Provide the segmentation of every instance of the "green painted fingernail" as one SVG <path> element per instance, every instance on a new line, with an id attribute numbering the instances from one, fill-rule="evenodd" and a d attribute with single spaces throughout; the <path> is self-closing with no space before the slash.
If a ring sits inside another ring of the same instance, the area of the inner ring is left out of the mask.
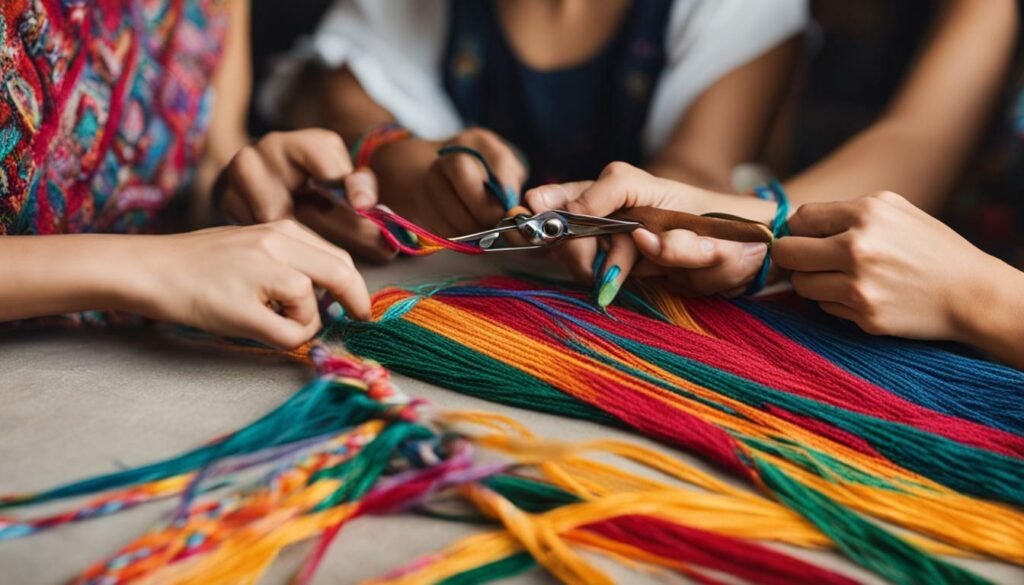
<path id="1" fill-rule="evenodd" d="M 621 287 L 618 277 L 621 273 L 621 268 L 617 265 L 613 265 L 607 268 L 597 286 L 597 303 L 602 308 L 607 307 L 615 298 Z"/>

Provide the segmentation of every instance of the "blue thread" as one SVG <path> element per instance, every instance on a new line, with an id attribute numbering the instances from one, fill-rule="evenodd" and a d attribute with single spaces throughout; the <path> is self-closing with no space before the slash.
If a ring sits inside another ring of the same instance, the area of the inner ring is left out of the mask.
<path id="1" fill-rule="evenodd" d="M 912 402 L 933 410 L 1017 434 L 1024 432 L 1024 373 L 979 359 L 957 353 L 938 345 L 866 334 L 854 325 L 816 312 L 809 318 L 759 300 L 736 301 L 740 307 L 775 330 L 849 372 Z"/>
<path id="2" fill-rule="evenodd" d="M 21 538 L 35 532 L 35 530 L 32 526 L 25 524 L 13 524 L 8 526 L 0 528 L 0 541 L 4 540 Z"/>
<path id="3" fill-rule="evenodd" d="M 758 187 L 754 192 L 760 199 L 773 201 L 778 205 L 771 224 L 771 229 L 773 236 L 772 240 L 789 235 L 787 221 L 790 205 L 786 194 L 781 184 L 773 179 L 767 186 Z M 745 295 L 753 295 L 763 289 L 767 280 L 771 265 L 771 244 L 769 244 L 766 252 L 764 261 L 755 278 L 745 291 Z"/>

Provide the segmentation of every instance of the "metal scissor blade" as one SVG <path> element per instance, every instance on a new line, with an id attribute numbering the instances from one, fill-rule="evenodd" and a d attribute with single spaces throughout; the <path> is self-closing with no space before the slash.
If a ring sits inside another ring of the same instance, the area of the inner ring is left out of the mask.
<path id="1" fill-rule="evenodd" d="M 640 222 L 624 220 L 559 211 L 558 213 L 565 219 L 568 229 L 564 238 L 592 237 L 597 236 L 631 232 L 644 226 Z"/>
<path id="2" fill-rule="evenodd" d="M 450 241 L 474 245 L 486 252 L 497 252 L 535 249 L 543 246 L 531 244 L 519 244 L 510 242 L 503 236 L 513 233 L 519 233 L 520 227 L 510 218 L 502 220 L 495 228 L 471 234 L 450 238 Z"/>

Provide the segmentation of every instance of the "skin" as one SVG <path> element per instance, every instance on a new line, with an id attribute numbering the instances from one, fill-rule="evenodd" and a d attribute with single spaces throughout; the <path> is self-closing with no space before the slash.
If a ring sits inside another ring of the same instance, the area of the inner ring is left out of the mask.
<path id="1" fill-rule="evenodd" d="M 214 333 L 251 338 L 291 349 L 310 339 L 321 328 L 314 287 L 326 288 L 355 318 L 369 319 L 369 295 L 348 254 L 288 218 L 308 213 L 311 199 L 296 199 L 309 178 L 344 182 L 352 195 L 351 206 L 373 206 L 376 194 L 369 173 L 354 173 L 341 139 L 331 132 L 309 131 L 272 135 L 248 147 L 243 125 L 248 97 L 248 2 L 235 0 L 221 68 L 215 81 L 218 97 L 204 155 L 198 166 L 196 218 L 207 218 L 214 183 L 222 177 L 224 213 L 239 222 L 273 222 L 249 227 L 230 226 L 168 236 L 84 235 L 16 236 L 0 238 L 0 261 L 6 276 L 0 284 L 0 321 L 89 310 L 121 310 L 197 327 Z M 350 245 L 360 244 L 370 256 L 378 237 L 355 229 L 361 226 L 347 205 L 343 211 L 353 229 L 348 235 Z"/>
<path id="2" fill-rule="evenodd" d="M 781 267 L 792 272 L 792 285 L 801 296 L 816 301 L 825 312 L 854 322 L 868 333 L 923 339 L 956 341 L 970 344 L 1018 368 L 1024 369 L 1024 323 L 1018 317 L 1024 309 L 1024 299 L 1019 292 L 1024 284 L 1024 273 L 980 251 L 945 225 L 897 194 L 882 192 L 873 196 L 846 202 L 804 204 L 788 221 L 793 236 L 780 239 L 772 249 L 772 260 Z"/>
<path id="3" fill-rule="evenodd" d="M 703 237 L 686 230 L 672 230 L 658 234 L 641 229 L 626 235 L 613 237 L 609 247 L 607 264 L 634 268 L 633 274 L 638 277 L 663 277 L 676 292 L 691 295 L 704 295 L 722 292 L 730 296 L 742 292 L 762 263 L 768 248 L 763 244 L 746 244 Z M 774 204 L 756 199 L 700 190 L 679 182 L 658 177 L 625 163 L 611 163 L 596 181 L 544 186 L 530 191 L 526 196 L 527 203 L 535 211 L 564 208 L 574 213 L 603 216 L 623 208 L 636 207 L 654 207 L 700 214 L 713 211 L 727 204 L 736 204 L 735 214 L 769 223 L 774 213 Z M 559 254 L 573 275 L 582 280 L 593 278 L 591 266 L 599 244 L 593 237 L 569 241 L 552 251 Z"/>
<path id="4" fill-rule="evenodd" d="M 444 144 L 465 144 L 482 151 L 508 192 L 518 194 L 526 177 L 525 169 L 510 147 L 500 137 L 485 129 L 471 128 L 438 142 L 413 139 L 387 145 L 376 152 L 371 165 L 379 179 L 380 201 L 423 226 L 448 237 L 491 227 L 505 215 L 505 209 L 483 189 L 484 172 L 481 163 L 465 155 L 437 156 L 437 149 Z M 721 190 L 728 187 L 733 166 L 756 157 L 768 127 L 783 96 L 797 51 L 797 41 L 790 41 L 726 75 L 699 97 L 680 121 L 669 142 L 651 159 L 651 169 L 661 175 Z M 614 35 L 631 2 L 624 0 L 595 3 L 584 0 L 504 0 L 496 4 L 505 35 L 518 58 L 533 69 L 550 70 L 569 67 L 590 59 Z M 312 73 L 310 81 L 322 90 L 294 96 L 289 107 L 295 125 L 319 125 L 336 131 L 350 142 L 371 126 L 395 121 L 393 116 L 367 95 L 357 80 L 346 68 L 333 71 Z"/>
<path id="5" fill-rule="evenodd" d="M 881 119 L 823 160 L 784 184 L 794 211 L 803 203 L 854 199 L 866 193 L 890 189 L 905 193 L 911 202 L 931 212 L 941 207 L 992 113 L 1000 87 L 1005 82 L 1019 25 L 1018 5 L 1015 0 L 948 0 L 911 73 Z M 664 199 L 664 194 L 671 193 L 671 208 L 699 213 L 712 212 L 727 213 L 769 223 L 775 212 L 751 210 L 750 197 L 730 194 L 712 184 L 691 182 L 669 187 L 640 170 L 608 167 L 591 190 L 573 190 L 569 195 L 552 193 L 562 188 L 546 185 L 526 194 L 526 202 L 535 212 L 549 209 L 560 201 L 576 201 L 574 209 L 606 210 L 609 206 L 596 200 L 613 188 L 641 194 L 627 199 L 625 204 L 644 205 Z M 677 250 L 678 263 L 670 268 L 690 271 L 697 264 L 702 272 L 673 278 L 689 283 L 682 290 L 694 294 L 737 293 L 751 280 L 760 265 L 738 253 L 718 254 L 714 266 L 704 266 L 699 251 L 692 247 Z M 595 278 L 590 268 L 597 247 L 592 242 L 569 242 L 556 255 L 580 278 L 591 281 Z M 637 256 L 636 242 L 626 237 L 614 238 L 607 256 L 622 267 L 621 279 L 627 277 Z M 642 194 L 645 189 L 655 189 L 656 197 Z M 723 243 L 715 243 L 714 248 L 733 249 Z M 607 188 L 601 186 L 602 181 L 613 183 Z M 672 236 L 685 242 L 689 237 Z"/>

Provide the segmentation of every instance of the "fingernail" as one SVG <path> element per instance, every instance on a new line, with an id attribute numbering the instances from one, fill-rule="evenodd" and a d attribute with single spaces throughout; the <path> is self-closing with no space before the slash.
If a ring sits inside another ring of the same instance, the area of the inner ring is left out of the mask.
<path id="1" fill-rule="evenodd" d="M 756 257 L 760 258 L 763 257 L 767 250 L 767 246 L 762 243 L 744 243 L 742 250 L 742 254 L 744 259 Z"/>
<path id="2" fill-rule="evenodd" d="M 369 206 L 372 202 L 372 196 L 368 193 L 364 191 L 356 191 L 351 194 L 349 199 L 352 206 L 356 208 L 363 208 Z"/>
<path id="3" fill-rule="evenodd" d="M 710 255 L 714 251 L 716 244 L 714 240 L 710 238 L 700 238 L 700 246 L 702 253 L 706 255 Z M 746 253 L 746 251 L 743 252 Z"/>
<path id="4" fill-rule="evenodd" d="M 514 187 L 510 185 L 504 186 L 506 203 L 505 201 L 506 210 L 514 207 L 519 204 L 520 198 L 518 190 Z"/>
<path id="5" fill-rule="evenodd" d="M 634 241 L 649 255 L 654 256 L 659 256 L 661 252 L 661 243 L 659 238 L 652 232 L 642 228 L 634 231 L 633 234 Z"/>
<path id="6" fill-rule="evenodd" d="M 602 308 L 606 308 L 615 298 L 621 287 L 621 283 L 618 278 L 621 272 L 619 265 L 612 265 L 606 269 L 596 288 L 596 297 L 598 305 Z"/>

